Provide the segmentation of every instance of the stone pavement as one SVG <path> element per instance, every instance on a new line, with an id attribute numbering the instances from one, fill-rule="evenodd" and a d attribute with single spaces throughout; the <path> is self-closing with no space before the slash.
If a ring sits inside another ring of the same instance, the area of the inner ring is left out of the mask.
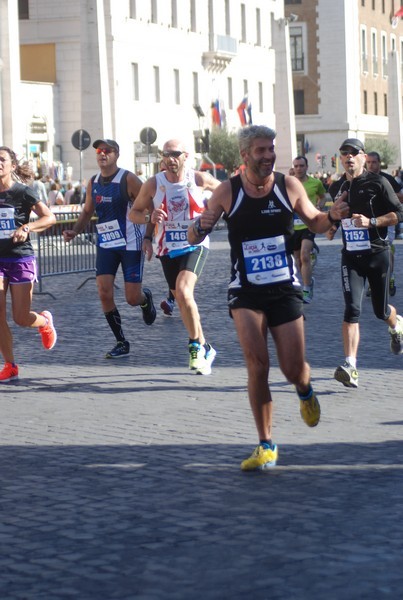
<path id="1" fill-rule="evenodd" d="M 307 355 L 312 368 L 312 378 L 322 406 L 322 420 L 316 429 L 308 429 L 300 419 L 297 397 L 280 373 L 274 356 L 270 377 L 275 405 L 275 440 L 280 447 L 279 466 L 265 473 L 241 473 L 239 465 L 258 443 L 247 400 L 244 363 L 225 304 L 229 264 L 225 230 L 213 233 L 212 251 L 196 292 L 207 337 L 219 351 L 211 377 L 194 376 L 187 371 L 187 338 L 177 312 L 171 319 L 159 315 L 153 327 L 144 326 L 140 311 L 124 304 L 120 277 L 116 296 L 133 350 L 129 358 L 109 363 L 102 356 L 114 344 L 101 312 L 93 279 L 77 290 L 88 275 L 62 276 L 44 280 L 44 290 L 56 296 L 34 295 L 34 308 L 52 310 L 60 339 L 53 352 L 43 352 L 37 333 L 14 328 L 17 359 L 21 367 L 19 383 L 1 386 L 0 461 L 0 600 L 154 600 L 167 599 L 337 600 L 403 598 L 403 358 L 391 355 L 386 327 L 372 316 L 369 298 L 365 298 L 359 359 L 360 389 L 350 391 L 332 379 L 334 369 L 343 359 L 341 336 L 342 304 L 339 271 L 340 240 L 330 243 L 320 236 L 314 302 L 306 308 Z M 145 279 L 159 303 L 166 291 L 159 261 L 146 264 Z M 403 242 L 397 242 L 397 293 L 392 302 L 403 312 Z"/>

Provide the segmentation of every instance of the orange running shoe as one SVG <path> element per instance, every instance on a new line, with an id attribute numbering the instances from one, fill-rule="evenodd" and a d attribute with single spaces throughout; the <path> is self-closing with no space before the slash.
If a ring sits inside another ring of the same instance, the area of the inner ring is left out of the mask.
<path id="1" fill-rule="evenodd" d="M 0 373 L 0 383 L 5 383 L 14 380 L 18 379 L 18 366 L 9 362 L 6 362 L 4 366 L 4 367 Z"/>
<path id="2" fill-rule="evenodd" d="M 56 330 L 53 325 L 53 319 L 52 314 L 48 311 L 44 311 L 40 313 L 40 314 L 47 319 L 47 324 L 39 328 L 39 332 L 41 335 L 43 347 L 47 350 L 51 350 L 55 346 L 57 339 L 57 334 Z"/>

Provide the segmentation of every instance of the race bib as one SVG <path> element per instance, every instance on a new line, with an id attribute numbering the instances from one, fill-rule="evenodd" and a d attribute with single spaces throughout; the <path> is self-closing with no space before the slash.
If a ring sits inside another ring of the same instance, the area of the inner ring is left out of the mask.
<path id="1" fill-rule="evenodd" d="M 189 243 L 187 239 L 187 232 L 188 228 L 193 221 L 166 221 L 164 225 L 165 225 L 165 241 L 168 251 L 176 250 L 185 248 L 189 246 Z"/>
<path id="2" fill-rule="evenodd" d="M 287 260 L 284 235 L 243 242 L 242 246 L 244 258 L 247 280 L 251 283 L 258 285 L 274 284 L 285 281 L 290 281 L 291 275 Z"/>
<path id="3" fill-rule="evenodd" d="M 12 232 L 16 231 L 15 219 L 14 221 L 15 209 L 12 207 L 2 207 L 0 210 L 0 239 L 8 239 Z"/>
<path id="4" fill-rule="evenodd" d="M 98 240 L 99 246 L 106 249 L 111 248 L 126 247 L 126 242 L 118 222 L 116 219 L 111 221 L 103 223 L 99 223 L 96 225 L 98 234 Z"/>
<path id="5" fill-rule="evenodd" d="M 371 246 L 369 236 L 369 229 L 361 227 L 356 227 L 353 223 L 353 219 L 349 218 L 347 219 L 342 219 L 341 223 L 342 225 L 343 233 L 346 245 L 346 250 L 350 252 L 361 252 L 370 250 Z"/>

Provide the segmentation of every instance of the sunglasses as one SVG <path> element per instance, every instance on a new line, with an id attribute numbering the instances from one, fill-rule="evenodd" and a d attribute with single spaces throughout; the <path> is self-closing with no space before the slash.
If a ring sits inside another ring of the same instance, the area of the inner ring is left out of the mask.
<path id="1" fill-rule="evenodd" d="M 107 155 L 111 153 L 115 152 L 115 150 L 111 148 L 96 148 L 96 154 L 105 154 Z"/>
<path id="2" fill-rule="evenodd" d="M 177 150 L 178 151 L 171 150 L 173 151 L 162 151 L 161 154 L 164 157 L 168 157 L 179 158 L 184 152 L 185 151 L 181 151 Z"/>
<path id="3" fill-rule="evenodd" d="M 344 150 L 340 151 L 340 155 L 343 156 L 347 156 L 349 155 L 356 156 L 362 152 L 360 150 L 352 149 L 350 150 Z"/>

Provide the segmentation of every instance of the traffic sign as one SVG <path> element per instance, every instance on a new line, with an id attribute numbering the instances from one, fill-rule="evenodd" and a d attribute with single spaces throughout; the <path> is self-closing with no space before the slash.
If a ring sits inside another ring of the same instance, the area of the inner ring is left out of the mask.
<path id="1" fill-rule="evenodd" d="M 83 129 L 79 129 L 73 133 L 71 140 L 73 146 L 77 149 L 81 151 L 84 150 L 90 146 L 91 140 L 90 134 L 85 130 Z"/>
<path id="2" fill-rule="evenodd" d="M 140 139 L 142 143 L 148 146 L 152 144 L 156 141 L 157 137 L 157 133 L 154 129 L 150 127 L 146 127 L 141 130 L 140 135 Z"/>

